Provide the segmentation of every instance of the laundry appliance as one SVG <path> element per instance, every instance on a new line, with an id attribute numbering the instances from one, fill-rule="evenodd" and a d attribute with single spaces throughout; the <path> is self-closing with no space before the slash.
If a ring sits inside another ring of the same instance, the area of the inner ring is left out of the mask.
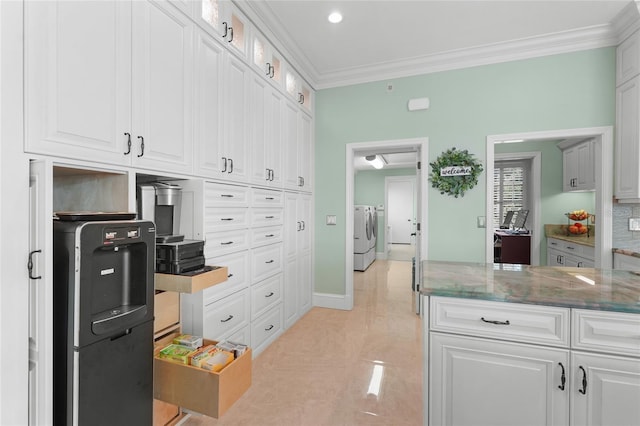
<path id="1" fill-rule="evenodd" d="M 365 271 L 375 259 L 375 223 L 375 207 L 364 205 L 356 205 L 354 212 L 354 270 L 359 271 Z"/>
<path id="2" fill-rule="evenodd" d="M 133 220 L 135 213 L 126 216 L 98 214 L 92 215 L 58 215 L 59 219 L 54 220 L 53 281 L 53 413 L 54 425 L 151 425 L 153 421 L 153 330 L 154 308 L 155 229 L 154 222 Z"/>

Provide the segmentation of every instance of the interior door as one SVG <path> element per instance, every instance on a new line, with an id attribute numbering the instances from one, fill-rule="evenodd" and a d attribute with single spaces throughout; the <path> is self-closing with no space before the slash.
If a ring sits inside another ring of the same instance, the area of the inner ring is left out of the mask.
<path id="1" fill-rule="evenodd" d="M 421 187 L 422 183 L 421 166 L 421 162 L 418 160 L 416 164 L 415 195 L 415 204 L 416 214 L 415 218 L 416 223 L 415 228 L 415 250 L 413 268 L 413 286 L 412 286 L 414 293 L 413 298 L 415 310 L 415 314 L 421 315 L 420 292 L 422 281 L 421 246 L 422 239 L 421 236 L 422 231 L 421 230 L 422 226 L 421 222 L 422 214 L 422 206 Z M 419 154 L 417 158 L 421 158 Z"/>
<path id="2" fill-rule="evenodd" d="M 401 180 L 390 181 L 388 187 L 389 221 L 391 228 L 391 243 L 396 244 L 410 244 L 414 226 L 414 184 L 413 179 Z"/>
<path id="3" fill-rule="evenodd" d="M 50 163 L 43 161 L 33 161 L 30 166 L 30 201 L 29 264 L 29 325 L 29 425 L 37 425 L 52 424 L 53 402 L 53 383 L 52 358 L 53 330 L 51 325 L 53 320 L 52 245 L 52 191 L 46 188 L 51 188 L 52 168 Z"/>

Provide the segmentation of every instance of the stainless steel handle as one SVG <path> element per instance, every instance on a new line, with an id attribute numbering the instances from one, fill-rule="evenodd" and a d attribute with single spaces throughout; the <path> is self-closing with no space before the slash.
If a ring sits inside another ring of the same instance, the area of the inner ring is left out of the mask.
<path id="1" fill-rule="evenodd" d="M 272 292 L 268 293 L 270 294 L 265 295 L 266 298 L 271 297 L 275 294 Z"/>
<path id="2" fill-rule="evenodd" d="M 510 321 L 509 320 L 503 321 L 492 320 L 488 320 L 483 317 L 481 317 L 481 320 L 484 322 L 493 324 L 498 325 L 510 325 Z"/>
<path id="3" fill-rule="evenodd" d="M 232 318 L 233 320 L 233 315 L 229 315 L 228 318 L 227 318 L 223 320 L 219 320 L 222 322 L 227 322 L 231 320 Z"/>

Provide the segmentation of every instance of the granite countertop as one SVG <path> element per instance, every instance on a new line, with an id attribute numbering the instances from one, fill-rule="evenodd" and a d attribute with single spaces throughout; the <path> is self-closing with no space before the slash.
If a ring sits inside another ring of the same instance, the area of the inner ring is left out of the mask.
<path id="1" fill-rule="evenodd" d="M 423 285 L 420 293 L 424 295 L 452 297 L 575 308 L 608 311 L 636 313 L 640 314 L 640 274 L 627 271 L 586 268 L 552 267 L 503 264 L 491 264 L 436 261 L 423 261 Z"/>
<path id="2" fill-rule="evenodd" d="M 544 224 L 545 234 L 546 238 L 553 238 L 587 246 L 594 247 L 595 245 L 595 230 L 592 225 L 588 225 L 590 228 L 589 236 L 586 234 L 573 235 L 568 233 L 568 225 L 548 224 Z"/>
<path id="3" fill-rule="evenodd" d="M 615 248 L 614 248 L 611 250 L 615 253 L 617 253 L 640 258 L 640 252 L 636 251 L 636 249 Z"/>

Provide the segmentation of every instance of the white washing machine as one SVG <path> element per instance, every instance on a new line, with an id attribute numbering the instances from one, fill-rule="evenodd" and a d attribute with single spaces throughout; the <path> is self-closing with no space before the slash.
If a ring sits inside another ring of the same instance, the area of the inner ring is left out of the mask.
<path id="1" fill-rule="evenodd" d="M 372 263 L 375 258 L 375 242 L 371 242 L 374 240 L 373 207 L 364 205 L 356 205 L 354 212 L 354 270 L 363 271 Z"/>

